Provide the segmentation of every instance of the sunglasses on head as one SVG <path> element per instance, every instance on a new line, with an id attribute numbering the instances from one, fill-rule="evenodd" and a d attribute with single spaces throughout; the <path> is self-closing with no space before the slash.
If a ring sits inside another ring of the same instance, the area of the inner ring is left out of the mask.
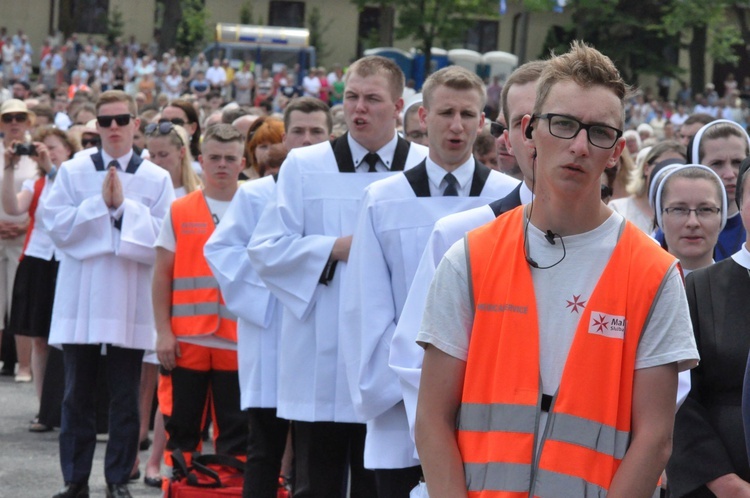
<path id="1" fill-rule="evenodd" d="M 84 148 L 97 147 L 101 144 L 101 142 L 100 138 L 96 137 L 92 138 L 83 138 L 81 139 L 81 143 Z"/>
<path id="2" fill-rule="evenodd" d="M 10 123 L 14 121 L 21 123 L 26 122 L 29 116 L 25 113 L 8 113 L 2 115 L 2 121 L 5 123 Z"/>
<path id="3" fill-rule="evenodd" d="M 169 121 L 161 121 L 158 123 L 152 123 L 146 126 L 145 131 L 146 136 L 163 135 L 169 135 L 173 130 L 182 143 L 182 137 L 177 132 L 173 123 Z"/>
<path id="4" fill-rule="evenodd" d="M 491 122 L 490 125 L 490 133 L 493 137 L 498 138 L 502 135 L 506 128 L 505 126 L 497 122 Z"/>
<path id="5" fill-rule="evenodd" d="M 121 114 L 117 115 L 109 115 L 97 116 L 97 121 L 99 125 L 104 128 L 109 128 L 112 124 L 113 121 L 117 123 L 118 126 L 125 126 L 129 124 L 131 119 L 133 116 L 129 114 Z"/>
<path id="6" fill-rule="evenodd" d="M 166 119 L 168 118 L 163 118 L 159 120 L 159 123 L 170 122 L 175 125 L 184 126 L 186 122 L 181 118 L 180 118 L 174 117 L 176 118 Z"/>

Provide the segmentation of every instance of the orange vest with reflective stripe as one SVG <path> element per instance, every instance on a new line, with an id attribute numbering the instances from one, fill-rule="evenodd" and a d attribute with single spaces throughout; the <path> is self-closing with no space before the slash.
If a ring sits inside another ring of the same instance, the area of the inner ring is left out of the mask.
<path id="1" fill-rule="evenodd" d="M 467 361 L 457 435 L 470 497 L 561 497 L 604 496 L 629 444 L 631 425 L 631 406 L 636 353 L 641 334 L 648 320 L 652 306 L 675 259 L 628 222 L 581 315 L 562 375 L 558 391 L 552 399 L 546 427 L 538 453 L 536 436 L 542 402 L 540 386 L 539 341 L 536 302 L 530 268 L 524 257 L 523 207 L 519 207 L 492 222 L 469 233 L 466 240 L 475 314 Z"/>
<path id="2" fill-rule="evenodd" d="M 171 209 L 171 220 L 176 242 L 172 289 L 172 315 L 171 322 L 173 331 L 176 336 L 203 336 L 214 335 L 226 340 L 237 342 L 236 318 L 227 310 L 217 282 L 203 255 L 204 246 L 214 230 L 215 225 L 202 191 L 197 190 L 173 202 Z"/>

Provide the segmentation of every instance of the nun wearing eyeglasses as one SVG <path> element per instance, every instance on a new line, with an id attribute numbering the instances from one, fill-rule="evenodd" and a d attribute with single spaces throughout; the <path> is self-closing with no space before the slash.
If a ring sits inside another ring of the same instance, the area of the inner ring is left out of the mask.
<path id="1" fill-rule="evenodd" d="M 661 225 L 671 252 L 678 251 L 686 272 L 692 270 L 686 279 L 686 291 L 692 323 L 701 360 L 699 366 L 691 371 L 691 392 L 676 415 L 672 456 L 667 466 L 669 497 L 750 496 L 750 469 L 745 443 L 741 405 L 743 381 L 750 344 L 750 307 L 746 304 L 750 292 L 750 254 L 746 243 L 730 257 L 712 265 L 710 243 L 719 238 L 715 233 L 726 225 L 727 201 L 717 196 L 717 181 L 707 177 L 705 181 L 686 177 L 684 173 L 696 167 L 672 169 L 664 179 L 657 194 L 657 205 L 661 206 Z M 735 210 L 739 209 L 744 229 L 750 228 L 750 200 L 742 193 L 750 187 L 747 172 L 749 162 L 745 162 L 738 175 Z M 692 193 L 686 190 L 692 181 Z"/>

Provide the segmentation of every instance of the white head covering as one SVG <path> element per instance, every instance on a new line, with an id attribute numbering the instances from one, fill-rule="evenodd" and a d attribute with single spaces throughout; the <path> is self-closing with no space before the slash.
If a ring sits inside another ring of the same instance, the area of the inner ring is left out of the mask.
<path id="1" fill-rule="evenodd" d="M 695 163 L 700 163 L 699 152 L 700 144 L 702 137 L 708 128 L 721 123 L 735 126 L 739 130 L 741 131 L 747 140 L 750 148 L 750 137 L 745 129 L 740 125 L 734 121 L 723 119 L 719 119 L 710 122 L 699 129 L 693 139 L 691 154 L 688 159 Z"/>
<path id="2" fill-rule="evenodd" d="M 709 172 L 713 175 L 720 186 L 721 198 L 721 220 L 720 231 L 725 227 L 727 219 L 727 196 L 721 178 L 710 168 L 706 166 L 698 164 L 689 164 L 685 165 L 677 165 L 673 168 L 664 168 L 665 173 L 662 180 L 659 182 L 656 194 L 655 211 L 658 225 L 663 231 L 663 218 L 661 206 L 661 200 L 664 187 L 668 181 L 669 177 L 680 171 L 690 168 L 695 168 L 705 170 Z"/>

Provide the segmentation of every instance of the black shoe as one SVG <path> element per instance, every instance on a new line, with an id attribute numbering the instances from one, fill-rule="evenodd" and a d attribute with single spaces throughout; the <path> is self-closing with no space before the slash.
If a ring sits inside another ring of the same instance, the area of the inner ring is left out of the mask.
<path id="1" fill-rule="evenodd" d="M 162 476 L 151 477 L 147 475 L 145 476 L 144 477 L 144 481 L 145 485 L 151 487 L 160 489 L 162 486 L 163 480 Z"/>
<path id="2" fill-rule="evenodd" d="M 89 487 L 87 483 L 67 483 L 58 493 L 53 496 L 53 498 L 89 498 Z"/>
<path id="3" fill-rule="evenodd" d="M 107 484 L 106 497 L 109 498 L 132 498 L 132 497 L 126 484 Z"/>

